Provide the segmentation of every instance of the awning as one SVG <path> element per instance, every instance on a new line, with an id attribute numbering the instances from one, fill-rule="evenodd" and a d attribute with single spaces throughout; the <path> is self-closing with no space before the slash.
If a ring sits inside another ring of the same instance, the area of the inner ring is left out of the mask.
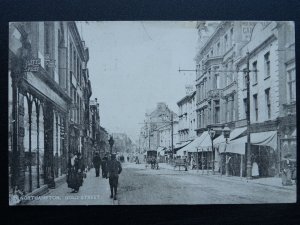
<path id="1" fill-rule="evenodd" d="M 161 155 L 164 155 L 165 153 L 164 149 L 165 151 L 165 147 L 158 146 L 160 147 L 157 148 L 157 152 Z"/>
<path id="2" fill-rule="evenodd" d="M 250 138 L 251 144 L 254 145 L 268 146 L 274 149 L 274 151 L 277 147 L 277 131 L 267 131 L 269 132 L 251 133 Z M 241 154 L 245 154 L 245 150 L 247 141 L 247 136 L 243 136 L 243 137 L 230 141 L 229 144 L 223 143 L 220 144 L 219 152 L 227 152 Z"/>
<path id="3" fill-rule="evenodd" d="M 199 148 L 200 147 L 202 142 L 207 138 L 211 138 L 210 137 L 207 131 L 206 131 L 204 132 L 203 132 L 201 136 L 197 137 L 196 139 L 186 146 L 178 151 L 177 154 L 179 155 L 183 155 L 184 151 L 189 152 L 197 152 L 197 148 Z"/>
<path id="4" fill-rule="evenodd" d="M 188 141 L 187 141 L 180 143 L 176 143 L 175 146 L 174 150 L 177 151 L 182 148 L 186 146 L 187 145 L 193 141 L 190 140 Z"/>
<path id="5" fill-rule="evenodd" d="M 230 133 L 230 137 L 229 135 L 228 141 L 233 140 L 241 136 L 247 129 L 247 127 L 240 127 L 242 128 L 237 128 L 233 130 Z M 223 134 L 218 137 L 219 138 L 214 139 L 213 143 L 215 147 L 221 146 L 219 145 L 226 142 L 226 139 L 225 139 Z"/>

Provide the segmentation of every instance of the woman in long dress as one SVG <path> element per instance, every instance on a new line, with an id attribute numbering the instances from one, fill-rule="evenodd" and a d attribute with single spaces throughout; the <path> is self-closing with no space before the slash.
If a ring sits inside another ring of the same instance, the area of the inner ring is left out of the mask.
<path id="1" fill-rule="evenodd" d="M 81 161 L 79 153 L 76 155 L 75 155 L 72 153 L 70 153 L 70 155 L 68 165 L 68 174 L 67 181 L 68 187 L 73 189 L 71 193 L 77 193 L 79 190 L 80 186 L 82 186 L 82 181 L 83 177 L 81 176 L 82 170 Z"/>

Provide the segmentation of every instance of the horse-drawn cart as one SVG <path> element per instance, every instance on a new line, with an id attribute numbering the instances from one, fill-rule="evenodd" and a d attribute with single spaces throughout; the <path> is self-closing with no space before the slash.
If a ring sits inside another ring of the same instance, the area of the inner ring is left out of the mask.
<path id="1" fill-rule="evenodd" d="M 148 152 L 147 150 L 146 161 L 146 166 L 147 168 L 149 164 L 150 165 L 151 169 L 157 169 L 159 168 L 157 158 L 157 151 L 153 150 L 149 150 Z"/>

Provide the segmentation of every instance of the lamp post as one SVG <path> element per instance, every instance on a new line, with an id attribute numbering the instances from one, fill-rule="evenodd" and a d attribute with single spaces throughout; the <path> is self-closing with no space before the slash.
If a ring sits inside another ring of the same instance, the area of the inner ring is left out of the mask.
<path id="1" fill-rule="evenodd" d="M 228 144 L 228 139 L 230 135 L 231 130 L 230 129 L 227 125 L 227 123 L 223 129 L 223 135 L 226 140 L 226 144 Z M 228 157 L 226 154 L 225 164 L 226 176 L 230 175 L 229 174 L 228 167 Z M 221 174 L 222 176 L 222 171 Z"/>
<path id="2" fill-rule="evenodd" d="M 112 154 L 112 148 L 114 144 L 114 141 L 112 136 L 111 135 L 109 140 L 108 140 L 110 147 L 110 154 Z"/>
<path id="3" fill-rule="evenodd" d="M 211 128 L 208 130 L 211 140 L 212 148 L 212 163 L 213 161 L 212 168 L 212 173 L 214 176 L 214 167 L 215 161 L 214 157 L 215 159 L 214 155 L 215 155 L 214 153 L 213 140 L 216 133 L 216 131 Z"/>

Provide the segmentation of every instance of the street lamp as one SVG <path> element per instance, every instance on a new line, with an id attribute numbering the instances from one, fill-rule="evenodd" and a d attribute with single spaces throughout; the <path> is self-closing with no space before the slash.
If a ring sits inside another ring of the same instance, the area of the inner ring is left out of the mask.
<path id="1" fill-rule="evenodd" d="M 114 144 L 114 141 L 112 136 L 111 135 L 109 140 L 108 140 L 110 147 L 110 154 L 112 154 L 112 148 Z"/>
<path id="2" fill-rule="evenodd" d="M 211 138 L 212 150 L 212 157 L 213 163 L 212 168 L 212 172 L 214 175 L 214 163 L 215 165 L 214 153 L 213 140 L 215 136 L 216 132 L 216 131 L 211 128 L 209 128 L 208 131 Z"/>
<path id="3" fill-rule="evenodd" d="M 230 129 L 227 125 L 227 123 L 223 129 L 223 135 L 226 140 L 226 143 L 228 143 L 228 139 L 230 135 L 231 130 Z"/>

